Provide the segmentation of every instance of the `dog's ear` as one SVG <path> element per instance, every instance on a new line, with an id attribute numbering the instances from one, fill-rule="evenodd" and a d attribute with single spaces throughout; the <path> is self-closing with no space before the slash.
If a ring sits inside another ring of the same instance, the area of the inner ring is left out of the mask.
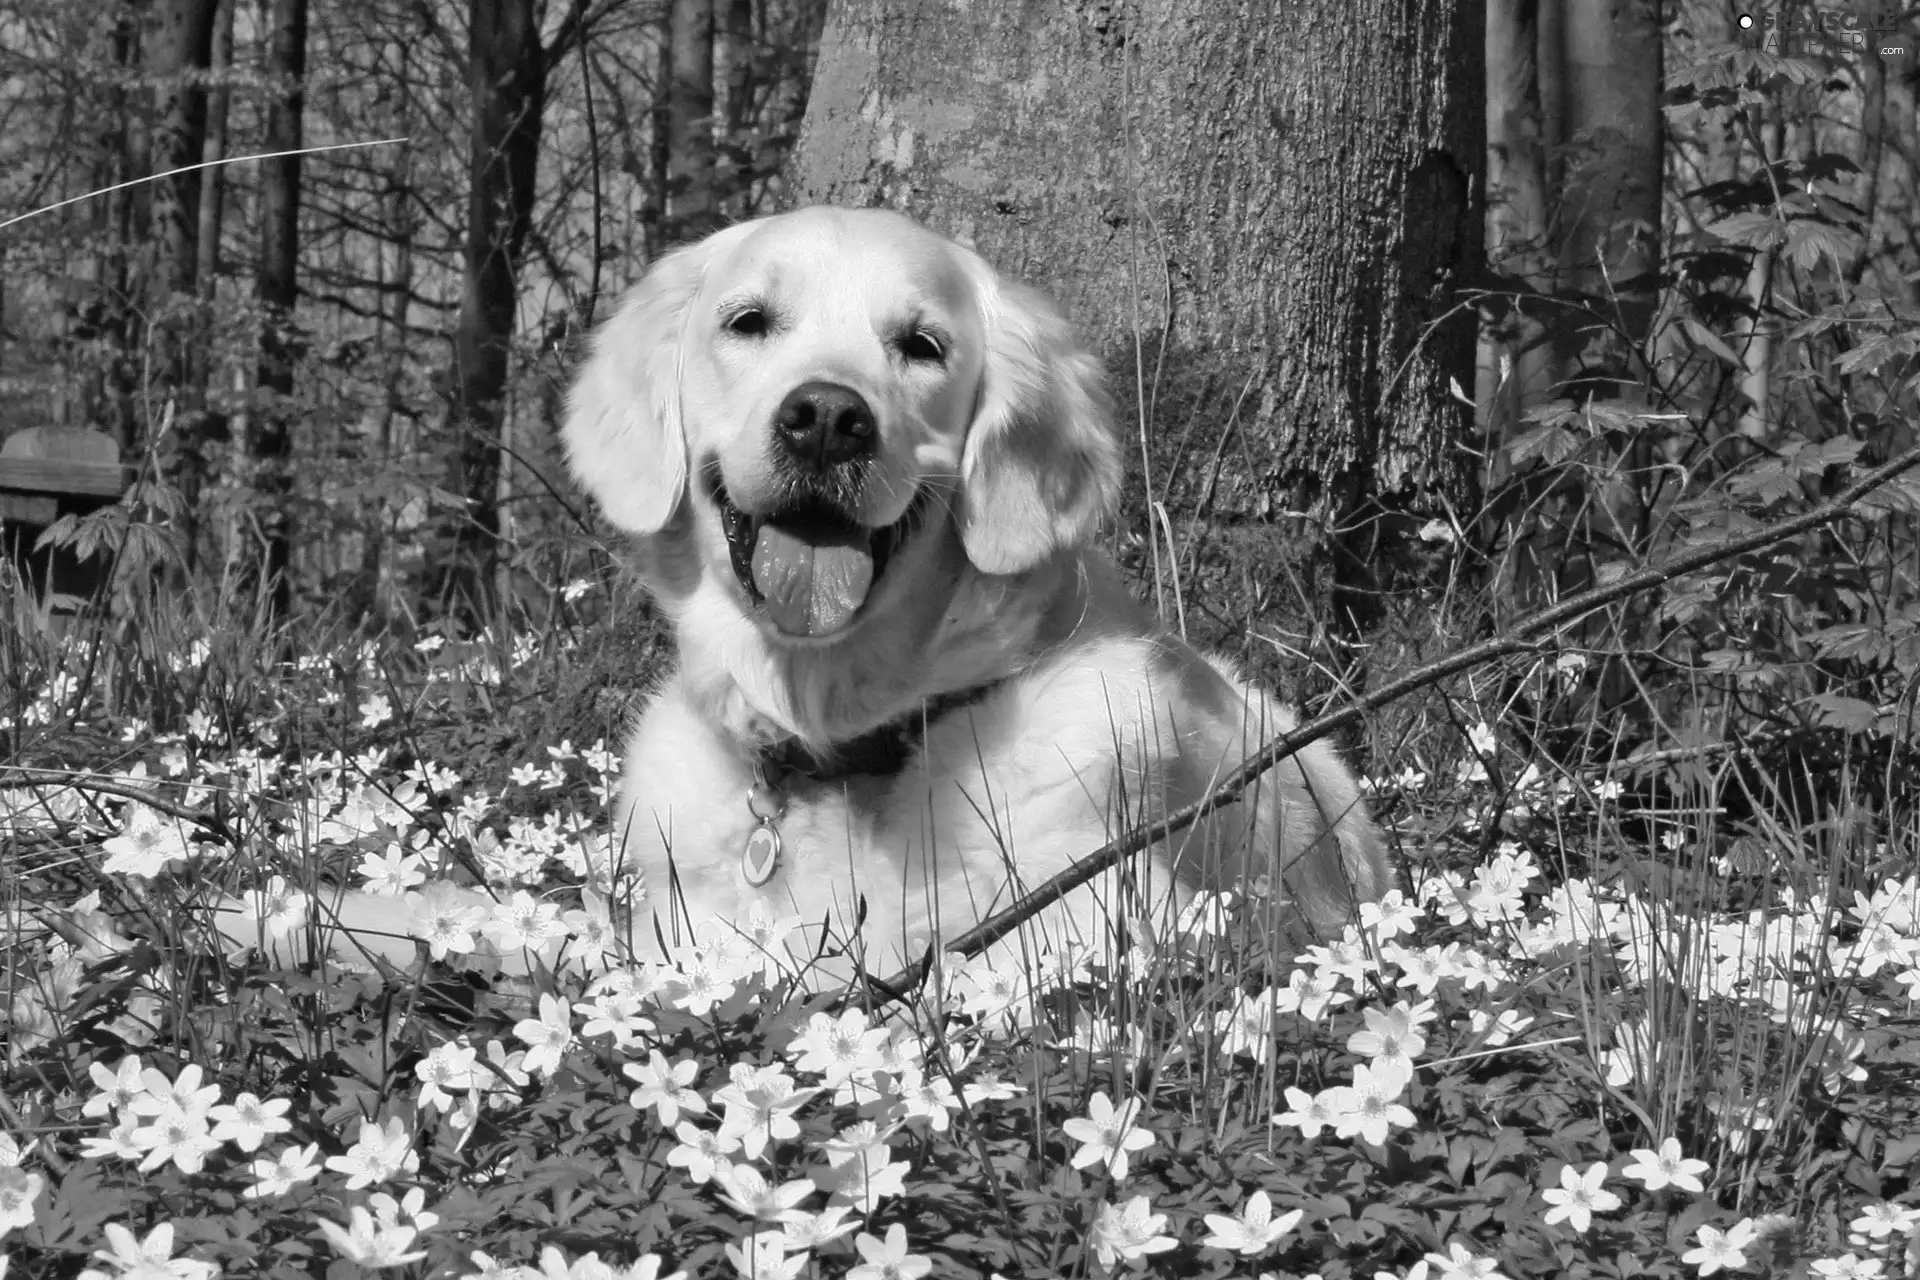
<path id="1" fill-rule="evenodd" d="M 657 533 L 669 522 L 683 495 L 687 477 L 687 444 L 681 411 L 681 370 L 689 308 L 710 262 L 740 228 L 732 228 L 662 256 L 623 298 L 612 316 L 597 327 L 569 394 L 562 435 L 573 476 L 597 500 L 612 523 L 633 533 Z"/>
<path id="2" fill-rule="evenodd" d="M 970 561 L 985 573 L 1006 574 L 1032 568 L 1058 549 L 1084 543 L 1117 501 L 1122 469 L 1111 420 L 1112 407 L 1099 361 L 1081 346 L 1068 323 L 1045 296 L 1000 278 L 982 264 L 981 292 L 986 338 L 983 385 L 964 450 L 958 511 L 961 536 Z"/>

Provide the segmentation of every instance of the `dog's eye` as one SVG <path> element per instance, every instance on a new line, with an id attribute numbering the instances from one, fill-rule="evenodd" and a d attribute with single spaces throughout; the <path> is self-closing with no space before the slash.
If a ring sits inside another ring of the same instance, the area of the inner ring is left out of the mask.
<path id="1" fill-rule="evenodd" d="M 943 345 L 938 337 L 924 329 L 913 329 L 904 333 L 899 340 L 899 350 L 908 361 L 940 363 L 944 361 L 946 353 Z"/>
<path id="2" fill-rule="evenodd" d="M 765 312 L 757 308 L 746 308 L 732 315 L 723 323 L 730 332 L 743 336 L 754 337 L 765 336 L 769 326 L 768 318 Z"/>

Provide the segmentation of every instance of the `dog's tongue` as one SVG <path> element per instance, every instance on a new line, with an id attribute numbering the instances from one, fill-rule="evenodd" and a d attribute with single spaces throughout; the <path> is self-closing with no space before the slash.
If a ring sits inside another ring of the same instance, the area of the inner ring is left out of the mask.
<path id="1" fill-rule="evenodd" d="M 853 531 L 823 533 L 811 542 L 773 524 L 763 524 L 758 532 L 752 559 L 752 576 L 777 627 L 795 635 L 828 635 L 845 627 L 865 599 L 872 582 L 874 566 L 866 534 Z"/>

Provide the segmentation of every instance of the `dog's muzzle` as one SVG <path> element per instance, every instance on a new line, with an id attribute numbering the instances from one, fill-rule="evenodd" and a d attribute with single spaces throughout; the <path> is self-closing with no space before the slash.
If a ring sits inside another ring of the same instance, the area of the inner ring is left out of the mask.
<path id="1" fill-rule="evenodd" d="M 762 606 L 778 629 L 791 636 L 829 637 L 849 626 L 892 560 L 920 522 L 928 503 L 928 490 L 921 486 L 898 521 L 878 529 L 859 523 L 829 501 L 803 499 L 763 516 L 745 512 L 731 502 L 714 466 L 709 473 L 735 576 L 752 601 Z"/>

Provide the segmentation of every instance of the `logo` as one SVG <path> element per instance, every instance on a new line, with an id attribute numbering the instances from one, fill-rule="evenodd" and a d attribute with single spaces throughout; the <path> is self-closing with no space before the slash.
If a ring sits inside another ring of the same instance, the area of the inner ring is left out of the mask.
<path id="1" fill-rule="evenodd" d="M 1887 61 L 1905 61 L 1911 57 L 1916 47 L 1915 33 L 1901 21 L 1901 10 L 1892 4 L 1870 2 L 1849 6 L 1821 7 L 1794 5 L 1783 15 L 1778 9 L 1751 9 L 1737 13 L 1737 37 L 1741 46 L 1780 56 L 1841 55 L 1861 56 L 1872 53 Z"/>

